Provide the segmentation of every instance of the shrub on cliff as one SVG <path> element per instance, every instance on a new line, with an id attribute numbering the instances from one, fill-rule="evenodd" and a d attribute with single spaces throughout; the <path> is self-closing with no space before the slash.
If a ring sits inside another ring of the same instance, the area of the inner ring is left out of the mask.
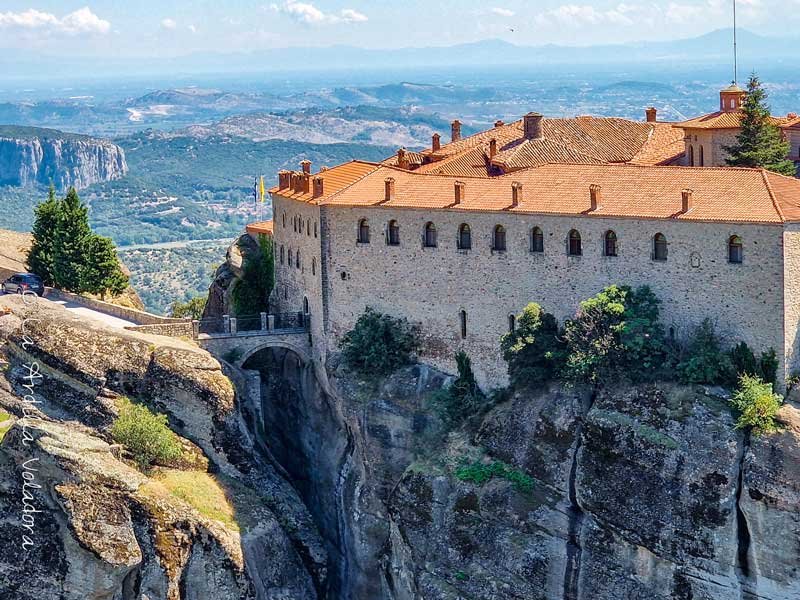
<path id="1" fill-rule="evenodd" d="M 612 285 L 607 287 L 597 295 L 582 302 L 575 318 L 566 322 L 564 335 L 567 352 L 565 371 L 568 378 L 587 383 L 603 383 L 619 379 L 628 379 L 636 382 L 653 380 L 663 373 L 667 358 L 667 348 L 659 318 L 659 300 L 647 286 L 633 290 L 629 287 Z"/>
<path id="2" fill-rule="evenodd" d="M 734 372 L 730 355 L 722 350 L 720 341 L 717 335 L 713 324 L 709 319 L 705 319 L 693 334 L 684 353 L 684 357 L 677 366 L 678 378 L 684 383 L 726 384 L 730 382 Z"/>
<path id="3" fill-rule="evenodd" d="M 748 375 L 741 375 L 738 386 L 732 397 L 731 402 L 739 415 L 737 421 L 736 428 L 748 429 L 756 436 L 777 432 L 776 415 L 782 403 L 783 399 L 780 395 L 773 393 L 772 384 L 768 382 L 764 382 L 760 377 Z"/>
<path id="4" fill-rule="evenodd" d="M 416 329 L 405 319 L 398 319 L 367 308 L 357 321 L 353 329 L 344 336 L 340 344 L 346 364 L 351 368 L 364 374 L 386 375 L 399 367 L 411 363 L 411 355 L 419 345 Z"/>
<path id="5" fill-rule="evenodd" d="M 556 378 L 560 374 L 565 358 L 565 344 L 561 338 L 557 320 L 552 314 L 545 312 L 537 303 L 531 303 L 516 317 L 514 330 L 504 335 L 501 340 L 501 348 L 508 367 L 509 376 L 513 385 L 518 386 L 547 382 Z"/>
<path id="6" fill-rule="evenodd" d="M 176 436 L 168 427 L 166 415 L 152 413 L 146 406 L 131 403 L 128 399 L 123 399 L 119 415 L 111 427 L 111 434 L 114 440 L 125 447 L 142 470 L 148 469 L 153 463 L 168 464 L 179 459 L 181 455 L 181 449 Z"/>
<path id="7" fill-rule="evenodd" d="M 745 342 L 740 342 L 729 353 L 731 363 L 736 378 L 742 375 L 750 375 L 759 376 L 764 382 L 772 384 L 776 381 L 778 364 L 776 353 L 774 349 L 762 352 L 760 358 L 756 358 L 756 356 Z M 730 382 L 735 385 L 737 381 Z"/>
<path id="8" fill-rule="evenodd" d="M 486 405 L 487 400 L 485 395 L 479 387 L 476 381 L 469 356 L 463 352 L 458 352 L 455 357 L 458 371 L 458 376 L 450 386 L 434 393 L 431 399 L 431 404 L 442 419 L 451 425 L 455 425 L 471 415 L 476 414 Z"/>

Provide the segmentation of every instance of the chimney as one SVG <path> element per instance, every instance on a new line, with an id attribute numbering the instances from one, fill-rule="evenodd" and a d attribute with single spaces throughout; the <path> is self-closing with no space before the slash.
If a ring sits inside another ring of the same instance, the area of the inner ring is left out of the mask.
<path id="1" fill-rule="evenodd" d="M 601 186 L 596 184 L 592 184 L 589 186 L 590 196 L 590 210 L 592 211 L 597 210 L 600 205 L 601 199 Z"/>
<path id="2" fill-rule="evenodd" d="M 407 157 L 405 148 L 400 148 L 397 152 L 397 165 L 400 169 L 409 170 L 409 161 Z"/>
<path id="3" fill-rule="evenodd" d="M 302 160 L 300 164 L 302 168 L 302 172 L 305 174 L 310 174 L 311 170 L 311 161 L 309 160 Z"/>
<path id="4" fill-rule="evenodd" d="M 310 193 L 311 189 L 311 177 L 309 173 L 302 173 L 299 177 L 300 181 L 300 185 L 302 193 L 306 194 Z"/>
<path id="5" fill-rule="evenodd" d="M 460 121 L 456 119 L 451 124 L 451 141 L 455 142 L 461 139 L 461 125 Z"/>
<path id="6" fill-rule="evenodd" d="M 693 206 L 693 190 L 689 189 L 685 189 L 681 191 L 682 198 L 681 213 L 686 214 Z"/>
<path id="7" fill-rule="evenodd" d="M 497 153 L 497 140 L 494 138 L 492 138 L 489 143 L 489 158 L 490 160 L 494 158 L 494 157 Z"/>
<path id="8" fill-rule="evenodd" d="M 293 192 L 299 192 L 301 189 L 300 181 L 301 176 L 297 172 L 291 171 L 290 174 L 290 187 Z"/>
<path id="9" fill-rule="evenodd" d="M 324 181 L 322 177 L 317 176 L 312 179 L 313 187 L 313 197 L 317 198 L 323 195 L 324 185 Z"/>
<path id="10" fill-rule="evenodd" d="M 645 112 L 646 114 L 646 122 L 650 123 L 654 123 L 657 119 L 657 109 L 654 107 L 648 107 Z"/>
<path id="11" fill-rule="evenodd" d="M 435 152 L 439 151 L 441 147 L 441 137 L 438 133 L 434 133 L 432 137 L 432 151 Z"/>
<path id="12" fill-rule="evenodd" d="M 496 122 L 495 120 L 494 126 L 495 128 L 502 127 L 504 124 L 505 123 L 501 120 L 497 120 Z"/>
<path id="13" fill-rule="evenodd" d="M 454 182 L 454 205 L 457 205 L 461 203 L 465 200 L 465 183 L 459 181 Z"/>
<path id="14" fill-rule="evenodd" d="M 395 178 L 389 177 L 384 180 L 385 195 L 384 196 L 384 202 L 389 202 L 393 200 L 395 196 Z"/>
<path id="15" fill-rule="evenodd" d="M 522 183 L 515 181 L 512 184 L 512 200 L 511 207 L 514 208 L 518 207 L 522 200 L 523 196 L 523 188 Z"/>
<path id="16" fill-rule="evenodd" d="M 540 113 L 530 112 L 523 117 L 524 138 L 529 140 L 536 139 L 542 139 L 543 135 L 542 130 L 542 125 L 543 117 Z"/>
<path id="17" fill-rule="evenodd" d="M 282 190 L 286 189 L 290 187 L 291 177 L 291 172 L 286 170 L 280 170 L 278 173 L 279 189 Z"/>

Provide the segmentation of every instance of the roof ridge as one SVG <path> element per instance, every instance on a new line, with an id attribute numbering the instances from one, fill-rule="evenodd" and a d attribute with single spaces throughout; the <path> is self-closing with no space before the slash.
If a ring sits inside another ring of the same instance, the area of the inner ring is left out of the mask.
<path id="1" fill-rule="evenodd" d="M 349 162 L 360 162 L 364 164 L 368 164 L 374 166 L 375 168 L 365 173 L 332 194 L 316 200 L 316 203 L 312 197 L 311 201 L 318 206 L 323 202 L 340 194 L 351 187 L 358 182 L 385 166 L 379 163 L 372 163 L 365 161 L 359 161 L 354 159 Z M 347 162 L 342 164 L 348 164 Z"/>
<path id="2" fill-rule="evenodd" d="M 782 222 L 786 222 L 786 219 L 780 207 L 769 180 L 766 169 L 761 169 L 762 178 L 765 184 L 774 207 L 780 218 Z"/>

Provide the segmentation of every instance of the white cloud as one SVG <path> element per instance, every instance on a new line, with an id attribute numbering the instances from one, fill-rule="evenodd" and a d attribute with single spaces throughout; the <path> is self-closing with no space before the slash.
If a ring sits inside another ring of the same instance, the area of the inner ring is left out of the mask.
<path id="1" fill-rule="evenodd" d="M 163 29 L 170 30 L 175 30 L 177 26 L 177 25 L 176 21 L 170 18 L 166 18 L 162 20 L 160 24 Z"/>
<path id="2" fill-rule="evenodd" d="M 23 31 L 32 30 L 70 35 L 91 34 L 104 34 L 109 32 L 111 25 L 109 21 L 102 19 L 93 13 L 87 6 L 65 15 L 60 19 L 53 14 L 31 9 L 16 13 L 12 12 L 0 13 L 0 29 L 14 29 Z"/>
<path id="3" fill-rule="evenodd" d="M 189 24 L 187 27 L 187 28 L 190 32 L 194 34 L 197 33 L 197 27 L 193 24 Z"/>
<path id="4" fill-rule="evenodd" d="M 590 5 L 583 5 L 570 4 L 557 7 L 541 14 L 536 19 L 539 24 L 557 24 L 567 27 L 579 28 L 588 25 L 594 25 L 606 23 L 617 25 L 633 25 L 637 13 L 644 12 L 644 8 L 640 6 L 621 4 L 614 8 L 606 10 L 599 10 Z"/>
<path id="5" fill-rule="evenodd" d="M 512 17 L 515 15 L 514 11 L 505 8 L 499 7 L 494 7 L 489 11 L 495 15 L 503 17 Z"/>
<path id="6" fill-rule="evenodd" d="M 325 13 L 312 4 L 304 2 L 298 2 L 295 0 L 287 0 L 284 4 L 280 5 L 272 3 L 269 8 L 275 12 L 286 14 L 297 21 L 305 24 L 314 25 L 326 23 L 351 23 L 364 22 L 368 21 L 368 16 L 353 9 L 343 9 L 338 13 Z"/>

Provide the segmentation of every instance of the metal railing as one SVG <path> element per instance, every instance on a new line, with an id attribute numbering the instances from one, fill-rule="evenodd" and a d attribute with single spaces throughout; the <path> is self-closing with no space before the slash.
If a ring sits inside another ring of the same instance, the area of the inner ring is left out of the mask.
<path id="1" fill-rule="evenodd" d="M 265 335 L 294 332 L 307 332 L 310 327 L 311 314 L 300 312 L 280 313 L 274 314 L 262 313 L 254 315 L 240 315 L 236 316 L 224 315 L 222 317 L 206 318 L 196 321 L 198 334 L 219 335 Z"/>

